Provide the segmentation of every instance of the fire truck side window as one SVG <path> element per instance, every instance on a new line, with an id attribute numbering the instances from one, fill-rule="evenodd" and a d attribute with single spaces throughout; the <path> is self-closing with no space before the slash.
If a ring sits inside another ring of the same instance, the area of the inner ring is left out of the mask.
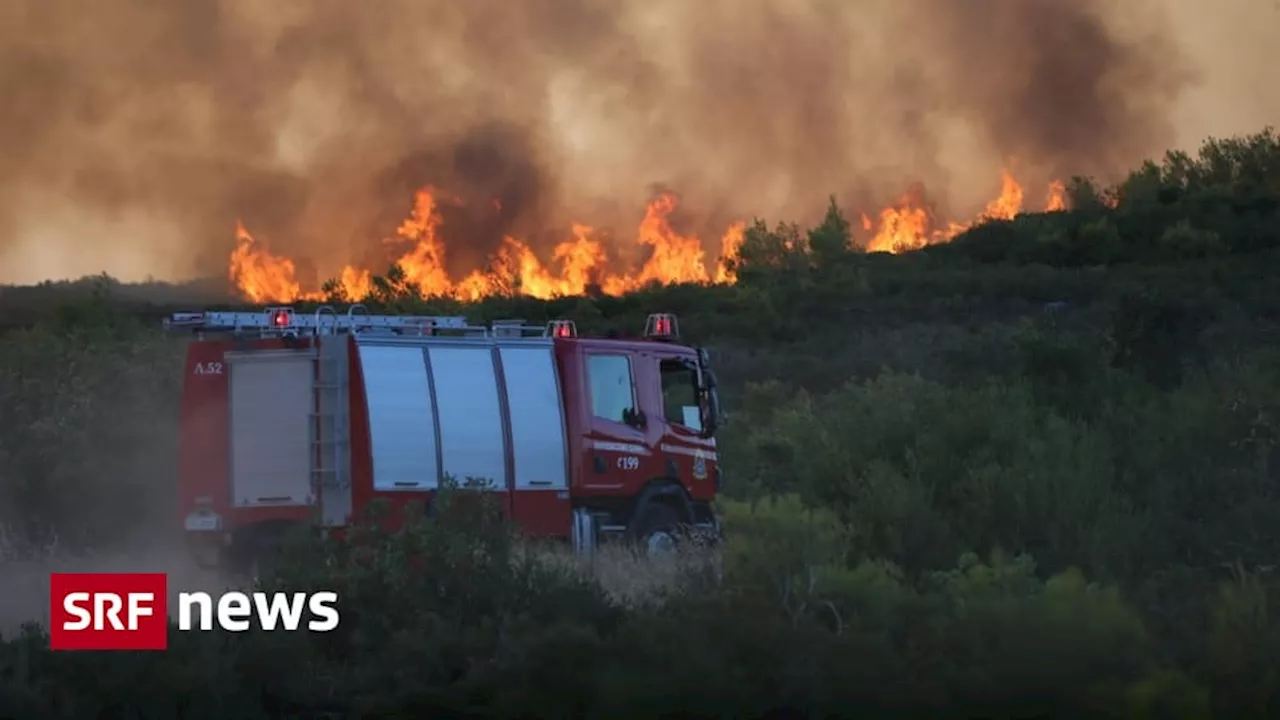
<path id="1" fill-rule="evenodd" d="M 696 375 L 693 369 L 683 361 L 665 360 L 660 363 L 661 379 L 664 413 L 666 419 L 669 423 L 684 426 L 696 431 L 701 431 L 701 421 L 696 382 Z"/>
<path id="2" fill-rule="evenodd" d="M 624 422 L 624 411 L 635 408 L 635 394 L 630 359 L 623 355 L 588 355 L 587 360 L 587 370 L 593 415 L 597 417 L 617 422 Z"/>

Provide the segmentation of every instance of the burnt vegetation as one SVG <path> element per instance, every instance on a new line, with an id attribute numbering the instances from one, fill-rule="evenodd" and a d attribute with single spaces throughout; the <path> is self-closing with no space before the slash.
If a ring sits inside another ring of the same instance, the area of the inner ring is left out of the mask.
<path id="1" fill-rule="evenodd" d="M 1259 717 L 1280 715 L 1280 577 L 1272 570 L 1280 551 L 1280 353 L 1280 139 L 1270 133 L 1208 142 L 1197 155 L 1171 154 L 1107 189 L 1085 178 L 1070 184 L 1071 210 L 979 225 L 948 244 L 894 257 L 846 249 L 848 224 L 836 205 L 814 229 L 758 221 L 748 232 L 733 287 L 655 287 L 635 294 L 538 301 L 511 295 L 468 306 L 416 296 L 390 273 L 369 301 L 393 310 L 462 311 L 475 319 L 572 317 L 583 333 L 638 333 L 649 311 L 675 311 L 688 341 L 711 347 L 730 421 L 722 431 L 727 539 L 719 572 L 689 570 L 645 601 L 619 602 L 594 578 L 549 561 L 478 506 L 465 505 L 344 546 L 299 541 L 271 585 L 339 590 L 344 625 L 329 635 L 175 633 L 168 654 L 52 654 L 37 624 L 0 643 L 0 717 L 539 717 L 779 716 Z M 163 528 L 172 538 L 176 403 L 183 341 L 159 335 L 157 317 L 201 296 L 199 288 L 121 286 L 101 277 L 81 283 L 0 290 L 0 515 L 12 563 L 55 545 L 63 554 L 120 544 L 137 528 Z"/>

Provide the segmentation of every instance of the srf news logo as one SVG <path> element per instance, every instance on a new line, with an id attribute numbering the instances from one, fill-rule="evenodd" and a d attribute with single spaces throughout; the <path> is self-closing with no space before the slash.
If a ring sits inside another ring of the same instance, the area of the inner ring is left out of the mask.
<path id="1" fill-rule="evenodd" d="M 161 573 L 56 573 L 50 575 L 50 646 L 52 650 L 164 650 L 168 646 L 168 575 Z M 184 592 L 179 594 L 177 624 L 180 631 L 219 629 L 232 632 L 243 632 L 256 625 L 264 630 L 296 631 L 303 628 L 303 617 L 307 610 L 311 618 L 304 627 L 312 632 L 328 632 L 339 626 L 340 618 L 335 605 L 339 597 L 333 592 L 300 593 L 231 592 L 221 593 L 216 599 L 205 592 Z M 198 612 L 198 622 L 192 621 Z"/>

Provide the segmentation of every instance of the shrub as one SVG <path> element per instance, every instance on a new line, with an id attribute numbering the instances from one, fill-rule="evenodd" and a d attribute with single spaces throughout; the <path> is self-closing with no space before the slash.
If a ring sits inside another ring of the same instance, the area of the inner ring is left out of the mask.
<path id="1" fill-rule="evenodd" d="M 172 503 L 176 463 L 177 386 L 181 379 L 182 345 L 143 330 L 138 320 L 112 312 L 103 296 L 64 307 L 52 321 L 0 335 L 0 525 L 9 525 L 24 544 L 42 548 L 55 541 L 72 551 L 119 539 L 123 531 L 154 527 Z"/>

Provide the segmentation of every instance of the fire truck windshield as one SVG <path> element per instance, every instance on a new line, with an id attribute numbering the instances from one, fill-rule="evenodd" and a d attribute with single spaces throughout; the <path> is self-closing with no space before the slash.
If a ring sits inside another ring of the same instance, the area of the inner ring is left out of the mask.
<path id="1" fill-rule="evenodd" d="M 662 360 L 660 366 L 664 413 L 666 420 L 671 424 L 684 426 L 697 433 L 702 432 L 701 411 L 698 398 L 697 374 L 693 366 L 688 361 L 674 360 Z"/>

